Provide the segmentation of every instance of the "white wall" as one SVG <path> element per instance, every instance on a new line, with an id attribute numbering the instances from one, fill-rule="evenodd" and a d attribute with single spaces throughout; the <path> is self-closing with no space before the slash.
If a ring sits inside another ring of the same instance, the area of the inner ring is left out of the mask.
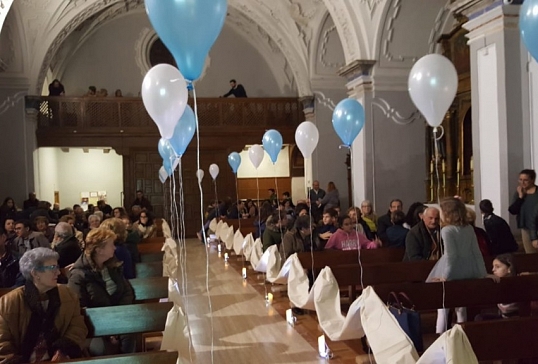
<path id="1" fill-rule="evenodd" d="M 59 148 L 39 148 L 37 153 L 39 159 L 35 173 L 40 178 L 35 180 L 39 190 L 38 198 L 53 202 L 53 194 L 55 190 L 59 191 L 61 208 L 67 207 L 80 202 L 80 192 L 107 191 L 107 203 L 114 207 L 121 206 L 121 194 L 123 190 L 123 162 L 122 157 L 118 155 L 112 150 L 106 155 L 102 149 L 90 149 L 85 154 L 81 148 L 69 148 L 69 152 L 64 152 Z"/>
<path id="2" fill-rule="evenodd" d="M 99 88 L 106 88 L 111 95 L 119 87 L 125 96 L 137 96 L 144 76 L 135 61 L 136 49 L 136 42 L 144 28 L 151 28 L 147 15 L 142 12 L 134 12 L 107 23 L 96 31 L 71 58 L 61 80 L 66 89 L 66 95 L 83 95 L 91 84 Z M 290 84 L 285 93 L 282 92 L 269 68 L 267 63 L 257 50 L 231 27 L 225 24 L 221 34 L 210 52 L 210 65 L 203 79 L 195 83 L 198 97 L 216 97 L 229 91 L 229 80 L 233 78 L 244 85 L 249 97 L 288 96 L 296 95 L 295 87 Z"/>

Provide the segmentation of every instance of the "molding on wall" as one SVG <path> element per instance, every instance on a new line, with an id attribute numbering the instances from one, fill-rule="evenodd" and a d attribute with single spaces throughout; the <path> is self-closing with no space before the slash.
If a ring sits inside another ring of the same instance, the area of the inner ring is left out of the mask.
<path id="1" fill-rule="evenodd" d="M 314 95 L 317 102 L 321 105 L 327 108 L 332 111 L 333 111 L 336 106 L 335 102 L 330 98 L 326 97 L 324 93 L 319 91 L 313 91 Z"/>
<path id="2" fill-rule="evenodd" d="M 147 72 L 151 67 L 149 60 L 149 54 L 150 48 L 153 43 L 158 37 L 154 29 L 148 27 L 144 27 L 141 31 L 138 38 L 135 42 L 135 61 L 137 65 L 141 72 L 141 76 L 145 76 Z"/>
<path id="3" fill-rule="evenodd" d="M 0 104 L 0 116 L 4 113 L 10 108 L 20 101 L 26 96 L 27 92 L 28 91 L 20 91 L 8 97 L 1 103 Z"/>
<path id="4" fill-rule="evenodd" d="M 390 119 L 399 125 L 409 125 L 415 121 L 423 118 L 418 110 L 413 111 L 408 117 L 402 116 L 396 109 L 392 107 L 388 101 L 384 99 L 379 97 L 372 98 L 372 105 L 380 109 L 386 117 Z"/>
<path id="5" fill-rule="evenodd" d="M 336 31 L 336 25 L 333 25 L 324 31 L 323 34 L 322 41 L 320 45 L 319 60 L 322 65 L 326 68 L 333 69 L 338 69 L 344 66 L 344 63 L 333 63 L 326 61 L 327 49 L 331 34 Z"/>

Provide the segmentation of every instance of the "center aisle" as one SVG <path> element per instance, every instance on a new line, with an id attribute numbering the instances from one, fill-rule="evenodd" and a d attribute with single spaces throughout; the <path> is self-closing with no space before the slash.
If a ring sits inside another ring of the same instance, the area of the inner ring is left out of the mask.
<path id="1" fill-rule="evenodd" d="M 209 251 L 209 291 L 211 296 L 213 315 L 214 351 L 214 363 L 325 363 L 326 361 L 318 356 L 317 352 L 294 328 L 289 326 L 273 307 L 266 307 L 264 297 L 242 279 L 241 275 L 233 267 L 225 265 L 223 258 L 219 258 L 214 246 Z M 193 362 L 200 363 L 211 363 L 211 326 L 206 285 L 206 248 L 196 239 L 187 239 L 187 260 L 188 302 L 185 302 L 194 345 Z M 255 274 L 251 269 L 248 274 Z M 238 259 L 234 256 L 229 259 Z"/>

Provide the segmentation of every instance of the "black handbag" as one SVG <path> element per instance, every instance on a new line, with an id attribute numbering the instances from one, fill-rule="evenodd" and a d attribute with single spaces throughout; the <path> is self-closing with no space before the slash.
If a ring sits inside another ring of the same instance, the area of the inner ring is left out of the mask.
<path id="1" fill-rule="evenodd" d="M 421 318 L 419 313 L 414 310 L 414 305 L 407 295 L 402 292 L 397 293 L 391 292 L 387 301 L 387 305 L 389 310 L 394 316 L 403 330 L 411 340 L 419 353 L 424 350 L 423 343 L 421 323 Z M 401 301 L 405 301 L 406 307 Z"/>

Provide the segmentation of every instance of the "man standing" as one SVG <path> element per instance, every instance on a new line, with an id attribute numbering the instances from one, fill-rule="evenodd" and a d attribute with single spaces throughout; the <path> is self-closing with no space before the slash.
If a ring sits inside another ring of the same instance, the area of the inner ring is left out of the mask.
<path id="1" fill-rule="evenodd" d="M 411 229 L 407 235 L 405 243 L 406 249 L 404 257 L 404 261 L 433 260 L 438 260 L 442 254 L 442 243 L 440 237 L 439 210 L 434 207 L 428 207 L 424 212 L 421 221 Z"/>
<path id="2" fill-rule="evenodd" d="M 149 211 L 153 211 L 153 209 L 150 201 L 144 195 L 142 190 L 137 190 L 136 193 L 136 198 L 132 204 L 131 203 L 131 208 L 136 205 L 140 206 L 140 208 L 145 209 Z"/>
<path id="3" fill-rule="evenodd" d="M 227 97 L 231 95 L 232 95 L 237 98 L 246 98 L 247 96 L 246 92 L 244 88 L 241 84 L 237 84 L 236 79 L 231 79 L 230 82 L 231 90 L 227 93 L 222 96 L 223 97 Z"/>
<path id="4" fill-rule="evenodd" d="M 31 208 L 37 208 L 39 203 L 39 201 L 36 197 L 36 196 L 35 192 L 31 192 L 30 194 L 29 192 L 29 199 L 24 201 L 23 206 L 23 210 L 27 210 Z"/>
<path id="5" fill-rule="evenodd" d="M 310 205 L 312 210 L 312 216 L 314 217 L 314 221 L 318 221 L 321 219 L 323 212 L 318 206 L 318 202 L 320 202 L 325 197 L 326 193 L 323 189 L 320 189 L 319 181 L 315 180 L 312 184 L 312 189 L 310 189 L 309 194 Z"/>
<path id="6" fill-rule="evenodd" d="M 388 244 L 389 242 L 386 232 L 387 229 L 393 225 L 391 219 L 391 213 L 395 211 L 403 211 L 403 202 L 399 199 L 394 199 L 390 202 L 388 214 L 379 217 L 377 224 L 377 234 L 380 239 L 384 245 Z"/>

